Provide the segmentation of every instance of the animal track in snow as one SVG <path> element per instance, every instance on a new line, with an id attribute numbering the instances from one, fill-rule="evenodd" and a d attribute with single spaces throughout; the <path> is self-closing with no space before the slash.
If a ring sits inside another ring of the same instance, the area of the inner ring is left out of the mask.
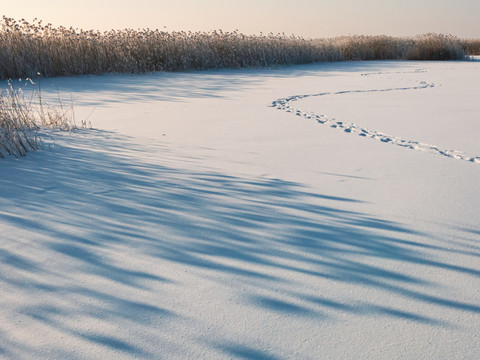
<path id="1" fill-rule="evenodd" d="M 378 140 L 382 142 L 389 143 L 418 151 L 437 154 L 459 160 L 469 161 L 480 165 L 480 156 L 471 156 L 461 151 L 450 149 L 444 149 L 438 146 L 419 142 L 400 138 L 401 137 L 392 136 L 373 130 L 361 127 L 354 123 L 346 123 L 326 116 L 322 114 L 316 114 L 312 112 L 307 112 L 293 106 L 292 103 L 304 98 L 357 93 L 368 93 L 398 91 L 417 90 L 436 87 L 434 83 L 430 83 L 423 81 L 414 81 L 419 85 L 408 87 L 397 87 L 381 89 L 357 90 L 349 90 L 311 94 L 296 95 L 285 98 L 278 99 L 272 102 L 271 107 L 291 113 L 304 118 L 316 120 L 318 123 L 326 125 L 332 128 L 336 128 L 348 133 Z M 427 72 L 422 69 L 418 69 L 412 72 L 388 72 L 366 73 L 360 75 L 362 76 L 414 73 L 422 73 Z"/>

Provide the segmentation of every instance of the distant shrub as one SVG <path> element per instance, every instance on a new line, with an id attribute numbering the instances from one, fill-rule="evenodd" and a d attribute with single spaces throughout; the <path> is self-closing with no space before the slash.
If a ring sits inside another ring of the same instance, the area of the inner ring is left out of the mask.
<path id="1" fill-rule="evenodd" d="M 467 54 L 470 55 L 480 55 L 480 39 L 466 39 L 468 40 L 464 40 L 464 48 Z"/>
<path id="2" fill-rule="evenodd" d="M 414 37 L 407 56 L 407 59 L 412 60 L 452 60 L 465 58 L 465 50 L 461 41 L 457 38 L 451 35 L 433 34 L 428 34 Z"/>
<path id="3" fill-rule="evenodd" d="M 335 47 L 339 49 L 343 60 L 367 60 L 390 59 L 405 59 L 408 53 L 410 47 L 410 43 L 407 39 L 390 37 L 388 36 L 356 36 L 338 37 L 331 40 Z"/>
<path id="4" fill-rule="evenodd" d="M 466 51 L 464 43 L 452 36 L 429 34 L 411 38 L 397 38 L 385 36 L 354 36 L 313 40 L 281 34 L 255 35 L 246 36 L 238 32 L 169 32 L 147 29 L 137 30 L 127 29 L 102 32 L 61 27 L 55 28 L 50 24 L 44 25 L 41 21 L 31 24 L 24 20 L 18 21 L 4 16 L 0 23 L 0 79 L 23 77 L 33 77 L 38 71 L 47 77 L 68 75 L 97 74 L 111 72 L 128 72 L 132 73 L 158 71 L 171 71 L 270 66 L 347 60 L 398 59 L 434 60 L 463 59 Z"/>

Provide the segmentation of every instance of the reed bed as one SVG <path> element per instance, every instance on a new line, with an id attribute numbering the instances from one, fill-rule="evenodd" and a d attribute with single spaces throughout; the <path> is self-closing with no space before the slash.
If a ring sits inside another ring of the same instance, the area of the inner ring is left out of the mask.
<path id="1" fill-rule="evenodd" d="M 0 79 L 23 77 L 33 77 L 38 73 L 48 77 L 71 75 L 98 74 L 111 72 L 132 73 L 159 71 L 176 71 L 227 68 L 256 67 L 350 60 L 396 59 L 435 60 L 464 59 L 466 54 L 464 43 L 455 37 L 448 35 L 430 34 L 409 38 L 398 38 L 386 36 L 354 36 L 315 40 L 281 34 L 244 35 L 238 32 L 168 32 L 152 29 L 97 31 L 53 26 L 34 19 L 32 24 L 23 19 L 19 21 L 4 16 L 1 21 L 0 32 Z"/>

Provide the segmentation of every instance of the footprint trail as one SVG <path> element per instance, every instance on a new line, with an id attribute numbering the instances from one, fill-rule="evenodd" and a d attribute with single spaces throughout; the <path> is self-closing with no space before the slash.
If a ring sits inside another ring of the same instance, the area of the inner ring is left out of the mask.
<path id="1" fill-rule="evenodd" d="M 357 93 L 375 93 L 397 91 L 405 91 L 425 89 L 435 87 L 435 83 L 430 83 L 423 81 L 416 81 L 417 85 L 409 87 L 397 87 L 381 89 L 359 90 L 349 90 L 334 92 L 326 92 L 311 94 L 296 95 L 278 99 L 272 102 L 271 107 L 291 113 L 304 118 L 314 120 L 321 124 L 344 131 L 345 133 L 356 134 L 360 136 L 377 140 L 386 143 L 388 143 L 418 151 L 440 155 L 459 160 L 462 160 L 480 164 L 480 156 L 472 156 L 462 151 L 451 149 L 445 149 L 441 147 L 416 141 L 393 136 L 374 130 L 361 127 L 354 123 L 348 123 L 340 121 L 322 114 L 316 114 L 312 112 L 307 112 L 292 105 L 299 100 L 312 97 L 339 95 Z M 368 76 L 394 74 L 403 74 L 407 72 L 400 72 L 386 73 L 379 72 L 377 73 L 366 73 L 361 76 Z M 427 72 L 425 70 L 419 69 L 413 73 Z"/>

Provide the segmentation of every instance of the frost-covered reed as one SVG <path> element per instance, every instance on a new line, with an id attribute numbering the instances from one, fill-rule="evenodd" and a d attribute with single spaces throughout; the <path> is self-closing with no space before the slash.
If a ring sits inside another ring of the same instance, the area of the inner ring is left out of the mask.
<path id="1" fill-rule="evenodd" d="M 24 156 L 30 150 L 38 149 L 41 143 L 37 133 L 38 128 L 32 108 L 28 105 L 22 93 L 11 87 L 0 92 L 0 158 L 4 158 L 6 154 L 18 156 Z"/>
<path id="2" fill-rule="evenodd" d="M 283 65 L 330 61 L 384 59 L 407 59 L 430 60 L 461 59 L 465 58 L 465 49 L 462 41 L 450 35 L 430 34 L 409 38 L 397 38 L 386 36 L 354 36 L 315 40 L 281 34 L 244 35 L 238 32 L 169 32 L 147 29 L 137 29 L 114 30 L 103 32 L 62 27 L 54 27 L 36 20 L 32 24 L 23 19 L 18 21 L 4 16 L 0 27 L 0 79 L 33 76 L 38 72 L 47 77 L 68 75 L 95 74 L 110 72 L 128 72 L 175 71 L 220 68 L 235 68 Z"/>
<path id="3" fill-rule="evenodd" d="M 40 149 L 42 142 L 38 132 L 42 128 L 47 128 L 71 131 L 76 128 L 75 119 L 73 111 L 73 105 L 66 107 L 61 104 L 57 106 L 45 104 L 42 100 L 40 90 L 34 91 L 32 97 L 27 100 L 21 90 L 14 88 L 9 82 L 9 88 L 0 91 L 0 158 L 5 158 L 6 155 L 21 156 L 25 156 L 28 151 Z"/>

